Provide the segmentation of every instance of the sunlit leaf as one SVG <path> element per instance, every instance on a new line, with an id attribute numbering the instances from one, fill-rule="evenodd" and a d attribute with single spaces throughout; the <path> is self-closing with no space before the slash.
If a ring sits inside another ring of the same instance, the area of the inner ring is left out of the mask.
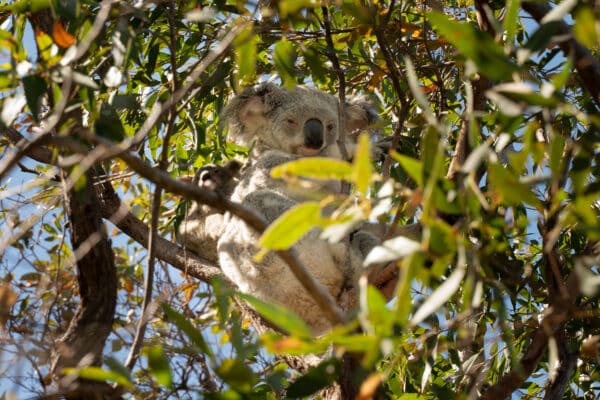
<path id="1" fill-rule="evenodd" d="M 251 25 L 247 25 L 239 34 L 234 44 L 236 45 L 235 52 L 235 58 L 238 69 L 238 77 L 241 82 L 250 82 L 254 79 L 256 72 L 257 46 L 259 40 L 258 36 L 254 33 L 254 27 Z"/>
<path id="2" fill-rule="evenodd" d="M 321 220 L 321 207 L 319 203 L 313 202 L 305 202 L 295 206 L 283 214 L 268 227 L 259 240 L 259 245 L 265 249 L 276 250 L 282 250 L 290 247 L 299 240 L 313 228 L 318 225 Z"/>
<path id="3" fill-rule="evenodd" d="M 419 161 L 401 154 L 395 152 L 391 154 L 395 160 L 399 162 L 402 167 L 411 178 L 416 182 L 419 187 L 423 187 L 423 164 Z"/>
<path id="4" fill-rule="evenodd" d="M 330 158 L 320 157 L 305 157 L 279 165 L 275 167 L 270 171 L 273 178 L 284 178 L 288 176 L 298 176 L 324 180 L 335 179 L 350 181 L 352 176 L 353 168 L 351 164 L 345 161 Z"/>
<path id="5" fill-rule="evenodd" d="M 358 140 L 358 144 L 353 162 L 352 173 L 352 181 L 356 187 L 356 192 L 366 195 L 372 179 L 372 169 L 370 157 L 370 153 L 369 136 L 366 134 L 361 134 Z"/>
<path id="6" fill-rule="evenodd" d="M 594 12 L 592 8 L 588 6 L 581 6 L 576 12 L 575 20 L 576 22 L 572 27 L 575 37 L 589 49 L 593 49 L 598 46 L 597 23 L 597 19 L 594 15 Z"/>
<path id="7" fill-rule="evenodd" d="M 111 371 L 105 370 L 99 367 L 90 366 L 81 369 L 67 368 L 64 371 L 66 375 L 75 374 L 81 378 L 99 382 L 114 382 L 121 386 L 130 387 L 132 386 L 132 383 L 128 377 L 121 374 L 115 371 Z"/>
<path id="8" fill-rule="evenodd" d="M 274 63 L 277 70 L 283 81 L 284 86 L 292 90 L 296 84 L 295 77 L 295 64 L 297 56 L 295 48 L 291 41 L 285 40 L 281 40 L 275 44 L 273 58 Z"/>
<path id="9" fill-rule="evenodd" d="M 364 262 L 365 267 L 366 266 L 379 263 L 385 263 L 403 258 L 421 250 L 421 243 L 408 238 L 406 237 L 400 236 L 384 242 L 379 246 L 374 247 L 367 256 Z"/>
<path id="10" fill-rule="evenodd" d="M 447 279 L 430 295 L 426 299 L 419 309 L 415 313 L 409 324 L 413 326 L 417 325 L 447 302 L 449 298 L 453 296 L 459 288 L 466 272 L 466 266 L 459 264 Z"/>

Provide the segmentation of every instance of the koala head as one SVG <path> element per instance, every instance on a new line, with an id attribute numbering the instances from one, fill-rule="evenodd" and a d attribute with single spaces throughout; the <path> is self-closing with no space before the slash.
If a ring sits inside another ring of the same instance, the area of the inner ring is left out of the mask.
<path id="1" fill-rule="evenodd" d="M 254 140 L 256 149 L 274 149 L 301 156 L 313 156 L 320 155 L 341 158 L 337 144 L 338 133 L 337 129 L 338 119 L 338 98 L 334 96 L 312 88 L 298 86 L 294 90 L 290 91 L 271 83 L 265 83 L 246 89 L 232 99 L 224 109 L 223 118 L 228 124 L 230 133 L 236 141 L 249 146 Z M 348 100 L 343 109 L 348 140 L 355 140 L 358 133 L 377 120 L 377 114 L 373 106 L 366 97 L 356 97 Z"/>
<path id="2" fill-rule="evenodd" d="M 238 175 L 241 168 L 241 163 L 235 160 L 232 160 L 221 166 L 210 164 L 204 166 L 197 171 L 193 180 L 193 184 L 212 191 L 218 191 L 219 193 L 226 194 L 234 182 L 234 180 Z"/>

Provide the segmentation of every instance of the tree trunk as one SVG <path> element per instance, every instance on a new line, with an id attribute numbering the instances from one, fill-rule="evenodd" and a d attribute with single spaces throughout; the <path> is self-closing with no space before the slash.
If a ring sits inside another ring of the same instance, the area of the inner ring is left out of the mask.
<path id="1" fill-rule="evenodd" d="M 58 381 L 60 390 L 67 398 L 88 399 L 104 398 L 111 391 L 110 386 L 102 384 L 70 379 L 63 377 L 63 368 L 101 365 L 104 344 L 111 331 L 116 306 L 117 288 L 117 278 L 113 252 L 102 222 L 98 199 L 93 187 L 93 174 L 89 171 L 84 175 L 85 183 L 81 188 L 66 191 L 66 209 L 68 213 L 71 240 L 77 264 L 80 303 L 67 331 L 62 338 L 58 340 L 52 354 L 52 372 L 54 379 Z"/>

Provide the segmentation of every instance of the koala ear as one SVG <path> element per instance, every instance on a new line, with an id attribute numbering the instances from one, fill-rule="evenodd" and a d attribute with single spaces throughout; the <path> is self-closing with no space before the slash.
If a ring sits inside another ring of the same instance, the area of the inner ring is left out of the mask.
<path id="1" fill-rule="evenodd" d="M 267 121 L 265 115 L 267 111 L 266 98 L 272 90 L 272 84 L 265 83 L 245 89 L 228 102 L 222 113 L 221 118 L 227 125 L 229 130 L 229 134 L 237 141 L 244 145 L 250 144 L 256 133 Z"/>
<path id="2" fill-rule="evenodd" d="M 350 136 L 355 137 L 369 126 L 379 121 L 379 115 L 375 105 L 371 102 L 367 96 L 360 96 L 347 99 L 345 107 L 346 125 L 347 131 Z"/>
<path id="3" fill-rule="evenodd" d="M 234 177 L 238 175 L 241 169 L 242 165 L 239 161 L 235 160 L 230 160 L 224 166 L 228 173 L 231 177 Z"/>

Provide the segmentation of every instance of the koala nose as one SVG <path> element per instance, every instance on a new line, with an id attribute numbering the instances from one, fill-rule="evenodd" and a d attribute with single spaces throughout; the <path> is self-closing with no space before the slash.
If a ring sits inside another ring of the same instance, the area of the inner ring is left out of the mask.
<path id="1" fill-rule="evenodd" d="M 316 119 L 310 119 L 305 122 L 303 130 L 304 134 L 304 145 L 309 148 L 316 149 L 320 149 L 323 144 L 324 140 L 324 130 L 323 125 L 320 120 Z"/>

